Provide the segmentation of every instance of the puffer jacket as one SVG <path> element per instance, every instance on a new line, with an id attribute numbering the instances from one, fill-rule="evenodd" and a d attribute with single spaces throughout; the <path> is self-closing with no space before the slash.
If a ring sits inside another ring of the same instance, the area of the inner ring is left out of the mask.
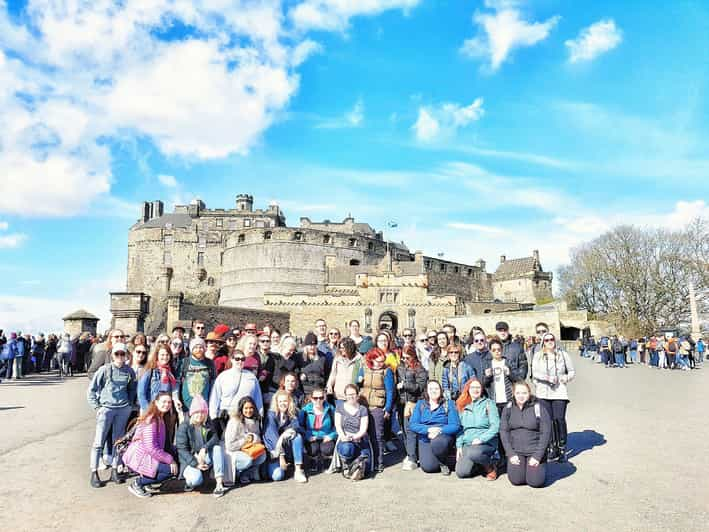
<path id="1" fill-rule="evenodd" d="M 481 397 L 476 400 L 468 404 L 459 414 L 462 430 L 458 435 L 456 439 L 456 447 L 461 448 L 465 445 L 469 445 L 474 439 L 478 439 L 483 443 L 488 443 L 492 445 L 497 446 L 498 435 L 500 427 L 500 420 L 496 404 L 490 399 L 486 397 Z"/>
<path id="2" fill-rule="evenodd" d="M 139 423 L 132 441 L 128 447 L 123 457 L 124 464 L 133 471 L 145 477 L 151 478 L 155 478 L 158 468 L 159 463 L 169 464 L 173 463 L 174 459 L 169 453 L 164 450 L 166 431 L 165 425 L 163 420 L 160 418 L 147 423 Z"/>

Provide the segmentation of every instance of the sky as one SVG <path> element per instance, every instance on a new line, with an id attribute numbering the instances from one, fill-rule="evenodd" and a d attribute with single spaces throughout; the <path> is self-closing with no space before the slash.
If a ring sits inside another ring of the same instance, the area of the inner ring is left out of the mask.
<path id="1" fill-rule="evenodd" d="M 709 78 L 709 4 L 702 1 L 408 0 L 93 0 L 0 0 L 0 328 L 33 332 L 61 329 L 61 316 L 82 307 L 103 318 L 98 328 L 109 327 L 109 291 L 125 290 L 128 228 L 136 221 L 141 201 L 163 199 L 167 211 L 198 196 L 211 208 L 233 208 L 237 193 L 253 193 L 257 209 L 277 201 L 293 226 L 301 218 L 341 220 L 349 214 L 416 250 L 469 264 L 482 257 L 493 272 L 501 256 L 524 257 L 539 248 L 543 267 L 551 272 L 568 261 L 569 250 L 620 223 L 677 228 L 706 211 L 709 200 L 709 109 L 705 95 Z"/>

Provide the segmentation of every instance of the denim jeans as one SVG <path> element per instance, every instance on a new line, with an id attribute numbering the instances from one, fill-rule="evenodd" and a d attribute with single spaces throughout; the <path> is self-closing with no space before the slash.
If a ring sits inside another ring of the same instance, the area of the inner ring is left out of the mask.
<path id="1" fill-rule="evenodd" d="M 283 442 L 283 447 L 287 458 L 292 458 L 292 460 L 295 465 L 302 465 L 304 449 L 303 439 L 301 435 L 297 434 L 293 439 Z M 275 459 L 270 461 L 267 467 L 268 474 L 273 481 L 280 481 L 285 479 L 286 470 L 281 469 L 279 459 Z"/>
<path id="2" fill-rule="evenodd" d="M 448 455 L 455 439 L 451 436 L 441 433 L 432 440 L 425 439 L 420 437 L 418 441 L 419 445 L 419 459 L 422 470 L 427 473 L 435 473 L 440 472 L 440 465 L 446 463 Z"/>
<path id="3" fill-rule="evenodd" d="M 159 463 L 157 471 L 155 477 L 151 477 L 139 476 L 136 480 L 137 484 L 141 486 L 145 486 L 150 484 L 157 483 L 161 482 L 171 477 L 172 475 L 171 469 L 169 464 Z"/>
<path id="4" fill-rule="evenodd" d="M 459 478 L 467 478 L 472 477 L 474 469 L 476 465 L 487 465 L 491 464 L 496 448 L 496 446 L 485 443 L 484 444 L 466 445 L 462 446 L 462 455 L 459 461 L 457 461 L 455 470 L 456 474 Z"/>
<path id="5" fill-rule="evenodd" d="M 634 363 L 635 362 L 637 362 L 637 350 L 630 350 L 629 353 L 630 361 Z"/>
<path id="6" fill-rule="evenodd" d="M 91 471 L 96 471 L 105 444 L 110 430 L 111 437 L 114 441 L 121 437 L 125 434 L 125 428 L 131 413 L 131 406 L 127 406 L 120 408 L 112 408 L 102 407 L 97 410 L 96 415 L 96 424 L 94 441 L 91 449 L 90 464 Z M 113 468 L 117 466 L 118 457 L 114 455 L 112 461 Z"/>
<path id="7" fill-rule="evenodd" d="M 385 411 L 383 408 L 374 407 L 370 408 L 369 421 L 369 427 L 368 429 L 371 442 L 372 440 L 377 465 L 383 466 L 384 452 L 384 439 L 385 421 L 384 417 Z"/>
<path id="8" fill-rule="evenodd" d="M 619 367 L 625 367 L 625 355 L 622 353 L 615 353 L 615 364 Z"/>
<path id="9" fill-rule="evenodd" d="M 399 418 L 403 420 L 402 430 L 403 434 L 406 453 L 410 461 L 417 462 L 417 434 L 409 429 L 409 424 L 410 418 L 404 417 L 404 413 L 405 405 L 400 404 L 397 411 Z"/>
<path id="10" fill-rule="evenodd" d="M 218 445 L 215 445 L 212 449 L 211 453 L 207 453 L 205 459 L 205 463 L 213 468 L 215 478 L 223 478 L 223 473 L 224 461 L 222 448 Z M 188 486 L 195 487 L 200 486 L 204 481 L 204 472 L 196 467 L 188 466 L 184 470 L 183 474 L 185 481 Z"/>
<path id="11" fill-rule="evenodd" d="M 21 357 L 16 357 L 14 360 L 14 379 L 18 379 L 22 378 L 23 374 L 22 368 L 23 360 Z"/>

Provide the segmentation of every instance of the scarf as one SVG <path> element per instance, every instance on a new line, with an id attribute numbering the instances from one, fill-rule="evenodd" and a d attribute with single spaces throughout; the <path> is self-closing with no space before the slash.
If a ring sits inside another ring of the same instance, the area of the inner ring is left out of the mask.
<path id="1" fill-rule="evenodd" d="M 158 365 L 158 369 L 160 372 L 160 379 L 161 385 L 167 386 L 171 389 L 175 389 L 176 381 L 172 373 L 169 365 Z"/>

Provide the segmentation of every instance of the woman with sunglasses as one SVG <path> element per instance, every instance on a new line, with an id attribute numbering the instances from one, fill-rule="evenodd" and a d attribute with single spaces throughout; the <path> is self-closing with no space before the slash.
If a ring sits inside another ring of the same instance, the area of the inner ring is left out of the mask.
<path id="1" fill-rule="evenodd" d="M 97 344 L 90 350 L 91 354 L 91 363 L 87 373 L 90 380 L 98 370 L 98 369 L 107 364 L 111 363 L 112 359 L 112 349 L 113 345 L 119 343 L 124 344 L 126 336 L 122 330 L 118 329 L 114 329 L 109 332 L 105 342 Z"/>
<path id="2" fill-rule="evenodd" d="M 308 332 L 305 337 L 303 347 L 303 364 L 300 375 L 301 383 L 305 396 L 309 397 L 316 388 L 324 388 L 326 380 L 326 359 L 319 351 L 317 337 L 313 332 Z"/>
<path id="3" fill-rule="evenodd" d="M 444 363 L 441 383 L 446 399 L 452 399 L 454 402 L 459 396 L 464 384 L 473 377 L 475 377 L 475 371 L 462 359 L 463 347 L 458 344 L 452 344 L 447 347 L 447 361 Z"/>
<path id="4" fill-rule="evenodd" d="M 131 367 L 136 375 L 138 382 L 145 372 L 147 368 L 146 369 L 148 358 L 148 351 L 147 346 L 143 344 L 141 344 L 134 346 L 132 353 Z"/>
<path id="5" fill-rule="evenodd" d="M 97 473 L 102 451 L 109 438 L 109 432 L 114 441 L 124 435 L 126 426 L 136 398 L 136 380 L 134 371 L 125 364 L 127 353 L 126 344 L 117 343 L 112 347 L 111 358 L 111 363 L 103 366 L 96 371 L 87 390 L 87 399 L 89 404 L 96 412 L 96 425 L 90 460 L 91 474 L 90 483 L 92 487 L 96 488 L 104 486 Z M 121 483 L 125 480 L 117 472 L 118 456 L 112 456 L 112 473 L 111 478 L 114 482 Z"/>
<path id="6" fill-rule="evenodd" d="M 549 413 L 553 421 L 553 446 L 552 453 L 548 458 L 552 460 L 558 457 L 559 461 L 566 461 L 567 432 L 566 412 L 569 399 L 567 385 L 575 376 L 575 371 L 571 359 L 565 351 L 557 344 L 555 336 L 548 331 L 542 337 L 542 346 L 533 359 L 533 378 L 537 397 Z"/>
<path id="7" fill-rule="evenodd" d="M 259 414 L 263 414 L 263 404 L 260 386 L 256 377 L 253 373 L 244 369 L 246 355 L 241 351 L 237 349 L 233 353 L 229 368 L 218 376 L 211 391 L 209 403 L 209 414 L 212 419 L 224 419 L 223 427 L 228 421 L 228 412 L 238 408 L 239 401 L 244 397 L 251 397 L 257 407 Z"/>
<path id="8" fill-rule="evenodd" d="M 403 470 L 408 471 L 418 468 L 417 436 L 409 427 L 410 418 L 414 407 L 424 394 L 428 379 L 428 373 L 419 362 L 415 347 L 412 344 L 404 347 L 402 354 L 401 363 L 397 369 L 397 386 L 399 400 L 397 413 L 401 421 L 406 453 L 402 466 Z"/>
<path id="9" fill-rule="evenodd" d="M 325 462 L 331 459 L 334 451 L 337 434 L 334 421 L 335 409 L 325 399 L 325 390 L 319 387 L 315 387 L 310 396 L 310 401 L 299 413 L 299 422 L 305 433 L 305 445 L 310 463 L 310 473 L 317 473 L 322 470 Z"/>

